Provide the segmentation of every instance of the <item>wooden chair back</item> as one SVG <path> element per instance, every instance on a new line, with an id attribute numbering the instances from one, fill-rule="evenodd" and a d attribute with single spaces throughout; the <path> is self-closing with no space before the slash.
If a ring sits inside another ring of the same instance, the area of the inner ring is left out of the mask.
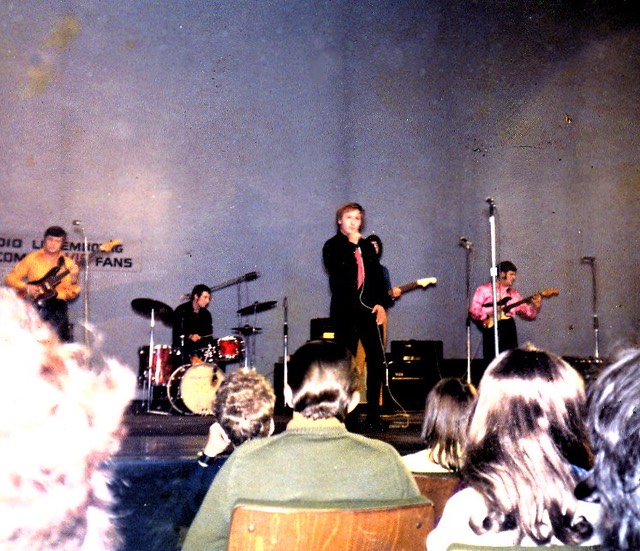
<path id="1" fill-rule="evenodd" d="M 413 475 L 422 495 L 433 501 L 435 512 L 435 523 L 437 523 L 441 517 L 447 501 L 459 487 L 461 482 L 461 478 L 458 474 L 452 473 L 414 473 Z"/>
<path id="2" fill-rule="evenodd" d="M 234 508 L 227 551 L 318 551 L 322 550 L 363 551 L 389 550 L 402 551 L 423 551 L 426 547 L 426 538 L 434 526 L 434 509 L 432 503 L 416 503 L 393 506 L 378 506 L 371 508 L 329 508 L 325 505 L 299 507 L 286 504 L 241 503 Z"/>

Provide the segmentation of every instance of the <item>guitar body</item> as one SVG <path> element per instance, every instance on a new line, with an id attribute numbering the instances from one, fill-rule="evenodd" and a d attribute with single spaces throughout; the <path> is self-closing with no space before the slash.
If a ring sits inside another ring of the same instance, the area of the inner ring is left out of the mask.
<path id="1" fill-rule="evenodd" d="M 34 302 L 40 304 L 48 300 L 57 296 L 56 288 L 63 278 L 67 276 L 70 272 L 69 268 L 64 267 L 65 263 L 64 256 L 61 256 L 58 261 L 58 265 L 52 268 L 41 278 L 37 280 L 28 282 L 29 285 L 37 286 L 40 292 L 33 298 Z M 112 240 L 101 245 L 97 251 L 92 252 L 89 256 L 89 262 L 99 253 L 110 252 L 116 246 L 121 244 L 121 240 Z"/>
<path id="2" fill-rule="evenodd" d="M 513 303 L 507 304 L 508 298 L 504 298 L 498 302 L 498 320 L 501 321 L 510 318 L 506 314 L 511 310 L 522 304 L 530 302 L 534 296 L 539 295 L 543 298 L 547 298 L 559 295 L 559 290 L 555 288 L 550 288 L 534 294 Z M 490 316 L 483 320 L 475 321 L 481 330 L 487 330 L 493 328 L 495 322 L 494 320 L 494 316 Z"/>
<path id="3" fill-rule="evenodd" d="M 33 299 L 38 303 L 40 303 L 56 297 L 57 293 L 55 287 L 59 284 L 63 277 L 69 273 L 68 270 L 64 270 L 65 274 L 61 277 L 58 277 L 58 271 L 60 270 L 60 266 L 55 266 L 48 271 L 43 277 L 37 280 L 28 282 L 28 284 L 39 287 L 40 293 Z"/>

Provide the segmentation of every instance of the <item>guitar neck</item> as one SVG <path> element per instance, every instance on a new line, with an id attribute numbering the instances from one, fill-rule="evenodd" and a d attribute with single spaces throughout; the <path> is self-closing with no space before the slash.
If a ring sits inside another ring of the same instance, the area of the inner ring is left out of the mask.
<path id="1" fill-rule="evenodd" d="M 531 301 L 535 295 L 531 295 L 516 302 L 510 303 L 502 307 L 502 311 L 505 313 L 520 305 Z"/>
<path id="2" fill-rule="evenodd" d="M 402 293 L 405 293 L 413 290 L 418 288 L 420 286 L 417 281 L 416 281 L 400 286 L 399 287 Z"/>

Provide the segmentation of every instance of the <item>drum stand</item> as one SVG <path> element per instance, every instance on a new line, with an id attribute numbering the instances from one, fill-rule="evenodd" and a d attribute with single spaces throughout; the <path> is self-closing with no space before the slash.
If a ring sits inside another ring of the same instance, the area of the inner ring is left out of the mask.
<path id="1" fill-rule="evenodd" d="M 154 346 L 155 311 L 152 307 L 150 317 L 150 334 L 149 343 L 148 362 L 144 384 L 143 388 L 143 392 L 146 396 L 143 408 L 147 413 L 151 413 L 151 405 L 153 398 L 153 387 L 152 383 L 153 377 L 153 356 Z"/>
<path id="2" fill-rule="evenodd" d="M 149 354 L 145 377 L 143 385 L 143 394 L 146 398 L 142 408 L 148 413 L 169 414 L 164 412 L 151 411 L 151 407 L 153 398 L 153 368 L 154 350 L 155 346 L 154 341 L 154 332 L 156 316 L 165 323 L 172 323 L 173 310 L 165 304 L 155 300 L 146 298 L 136 298 L 131 303 L 133 310 L 137 313 L 150 318 Z M 159 371 L 160 366 L 156 367 Z"/>

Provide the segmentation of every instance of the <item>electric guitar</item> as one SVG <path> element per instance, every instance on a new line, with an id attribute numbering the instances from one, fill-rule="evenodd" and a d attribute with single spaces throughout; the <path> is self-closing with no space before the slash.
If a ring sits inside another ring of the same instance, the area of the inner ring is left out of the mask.
<path id="1" fill-rule="evenodd" d="M 413 290 L 419 288 L 425 288 L 430 285 L 434 285 L 437 283 L 437 279 L 434 276 L 429 278 L 425 278 L 419 279 L 413 282 L 400 286 L 399 287 L 402 294 Z M 390 289 L 389 293 L 390 297 L 392 292 Z"/>
<path id="2" fill-rule="evenodd" d="M 34 302 L 40 304 L 49 299 L 56 297 L 57 293 L 55 288 L 70 272 L 69 268 L 64 267 L 64 257 L 60 256 L 58 265 L 52 268 L 41 278 L 37 280 L 28 282 L 28 285 L 38 286 L 40 292 L 33 297 Z M 90 253 L 88 260 L 90 262 L 97 254 L 102 253 L 111 252 L 114 248 L 122 243 L 121 240 L 115 239 L 100 245 L 99 249 Z M 84 266 L 86 258 L 83 257 L 79 264 Z"/>
<path id="3" fill-rule="evenodd" d="M 516 307 L 520 305 L 531 301 L 535 295 L 539 295 L 543 298 L 550 298 L 559 294 L 559 290 L 556 288 L 550 288 L 539 292 L 522 299 L 509 304 L 506 304 L 511 297 L 505 297 L 498 302 L 498 320 L 500 321 L 508 318 L 507 313 Z M 481 329 L 491 329 L 494 324 L 494 316 L 490 316 L 485 319 L 478 322 L 481 326 Z M 487 303 L 482 306 L 492 307 L 494 303 Z"/>

